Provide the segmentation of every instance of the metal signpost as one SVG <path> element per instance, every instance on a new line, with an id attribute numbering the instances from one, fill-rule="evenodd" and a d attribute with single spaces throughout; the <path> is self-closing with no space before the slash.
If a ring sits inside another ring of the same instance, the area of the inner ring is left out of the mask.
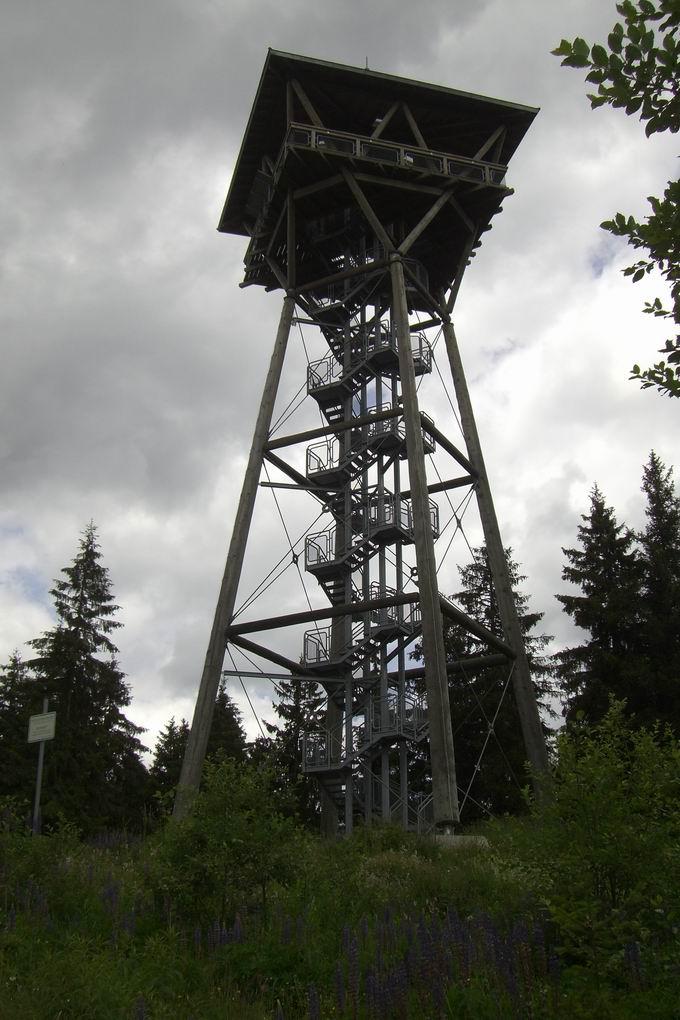
<path id="1" fill-rule="evenodd" d="M 56 712 L 48 712 L 49 702 L 47 696 L 43 701 L 43 712 L 29 717 L 28 742 L 32 743 L 39 742 L 39 750 L 32 824 L 33 835 L 38 835 L 40 831 L 40 805 L 44 757 L 45 741 L 55 738 Z"/>

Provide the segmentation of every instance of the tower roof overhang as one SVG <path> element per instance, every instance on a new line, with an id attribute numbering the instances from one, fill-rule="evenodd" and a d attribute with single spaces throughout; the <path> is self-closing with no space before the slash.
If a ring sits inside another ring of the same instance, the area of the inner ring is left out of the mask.
<path id="1" fill-rule="evenodd" d="M 394 102 L 408 104 L 431 149 L 472 158 L 499 127 L 504 128 L 501 151 L 497 155 L 497 162 L 507 164 L 537 114 L 539 109 L 437 85 L 424 83 L 367 69 L 353 67 L 270 49 L 267 55 L 218 228 L 222 232 L 248 236 L 246 205 L 257 173 L 265 157 L 275 158 L 284 140 L 288 124 L 286 105 L 287 83 L 295 79 L 302 85 L 326 127 L 341 131 L 361 131 L 369 136 Z"/>

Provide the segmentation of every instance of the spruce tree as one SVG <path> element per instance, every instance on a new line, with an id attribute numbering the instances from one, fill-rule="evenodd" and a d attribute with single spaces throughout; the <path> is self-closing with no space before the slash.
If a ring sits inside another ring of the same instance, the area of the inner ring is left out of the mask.
<path id="1" fill-rule="evenodd" d="M 16 649 L 5 665 L 0 667 L 0 797 L 5 796 L 17 797 L 28 810 L 32 785 L 35 781 L 37 754 L 35 746 L 27 743 L 28 722 L 30 713 L 29 707 L 31 687 L 28 669 Z"/>
<path id="2" fill-rule="evenodd" d="M 206 760 L 213 761 L 223 758 L 229 758 L 242 763 L 246 756 L 246 739 L 239 710 L 226 691 L 226 679 L 222 676 L 217 694 L 212 723 L 206 751 Z M 173 716 L 158 738 L 150 771 L 152 794 L 164 796 L 174 791 L 178 783 L 190 729 L 189 725 L 184 718 L 177 724 Z"/>
<path id="3" fill-rule="evenodd" d="M 634 707 L 641 723 L 659 722 L 670 724 L 680 736 L 680 500 L 675 491 L 672 468 L 668 469 L 653 451 L 644 469 L 642 489 L 646 496 L 646 529 L 639 535 L 643 576 L 641 612 L 642 616 L 642 652 L 645 668 L 645 685 L 640 697 L 635 699 Z"/>
<path id="4" fill-rule="evenodd" d="M 466 822 L 489 813 L 493 815 L 520 810 L 524 803 L 521 788 L 527 784 L 526 755 L 508 665 L 475 672 L 463 668 L 448 677 L 458 785 L 463 792 L 470 788 L 470 799 L 466 802 L 463 816 Z M 537 698 L 545 713 L 552 714 L 548 698 L 553 691 L 554 664 L 543 654 L 552 637 L 532 633 L 543 618 L 543 613 L 528 612 L 528 597 L 517 589 L 525 580 L 507 548 L 506 553 L 512 587 Z M 472 562 L 459 568 L 461 587 L 451 598 L 469 615 L 502 639 L 503 633 L 486 547 L 474 548 Z M 445 644 L 448 660 L 464 659 L 470 656 L 488 654 L 489 647 L 462 627 L 448 624 L 445 631 Z"/>
<path id="5" fill-rule="evenodd" d="M 240 712 L 227 692 L 226 687 L 227 682 L 226 677 L 222 675 L 216 698 L 210 734 L 206 750 L 206 759 L 215 760 L 219 757 L 243 761 L 246 754 L 246 736 L 242 725 Z"/>
<path id="6" fill-rule="evenodd" d="M 588 637 L 579 645 L 557 653 L 558 673 L 565 699 L 565 715 L 569 722 L 579 719 L 589 725 L 599 722 L 608 711 L 610 696 L 628 699 L 628 711 L 634 711 L 639 707 L 641 690 L 640 629 L 642 566 L 635 545 L 635 536 L 624 524 L 618 524 L 613 509 L 607 506 L 600 490 L 595 485 L 590 496 L 590 513 L 581 517 L 583 522 L 578 528 L 579 548 L 562 549 L 568 561 L 562 572 L 562 578 L 580 589 L 580 594 L 561 594 L 556 596 L 574 622 Z"/>
<path id="7" fill-rule="evenodd" d="M 278 787 L 292 796 L 298 815 L 303 822 L 311 825 L 318 819 L 319 805 L 319 790 L 316 781 L 302 772 L 302 737 L 305 732 L 316 730 L 323 726 L 325 699 L 323 692 L 317 683 L 299 678 L 278 681 L 275 688 L 278 699 L 273 709 L 283 724 L 279 725 L 264 722 L 271 739 L 258 741 L 252 759 L 264 760 L 274 770 Z"/>
<path id="8" fill-rule="evenodd" d="M 189 726 L 186 720 L 182 719 L 178 725 L 172 716 L 164 731 L 159 734 L 155 749 L 153 761 L 149 772 L 152 785 L 153 792 L 164 796 L 174 791 L 178 783 L 189 734 Z"/>
<path id="9" fill-rule="evenodd" d="M 78 554 L 51 589 L 57 618 L 56 626 L 30 643 L 38 655 L 29 663 L 33 674 L 30 711 L 39 711 L 43 696 L 50 699 L 50 708 L 57 711 L 57 733 L 46 754 L 43 787 L 43 819 L 48 822 L 64 817 L 88 833 L 107 828 L 140 824 L 146 795 L 147 774 L 140 757 L 143 747 L 138 736 L 143 730 L 128 720 L 122 711 L 131 701 L 129 688 L 117 660 L 117 649 L 110 636 L 122 625 L 114 618 L 119 607 L 114 603 L 108 571 L 102 564 L 95 528 L 91 522 L 83 533 Z"/>

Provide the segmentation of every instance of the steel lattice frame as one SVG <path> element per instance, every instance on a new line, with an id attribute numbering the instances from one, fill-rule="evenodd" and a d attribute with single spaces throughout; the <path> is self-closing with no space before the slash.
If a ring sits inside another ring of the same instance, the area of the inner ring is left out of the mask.
<path id="1" fill-rule="evenodd" d="M 447 672 L 481 663 L 447 663 L 443 639 L 443 616 L 463 626 L 489 645 L 483 663 L 513 662 L 512 681 L 528 757 L 538 777 L 547 771 L 547 754 L 503 549 L 451 317 L 464 269 L 506 194 L 506 163 L 536 112 L 512 104 L 270 51 L 219 228 L 250 236 L 243 284 L 285 290 L 282 314 L 259 411 L 174 810 L 181 817 L 199 780 L 226 643 L 321 684 L 329 695 L 325 729 L 304 735 L 303 767 L 319 779 L 324 795 L 326 829 L 331 832 L 339 806 L 348 832 L 357 814 L 412 821 L 408 784 L 408 746 L 429 736 L 434 823 L 446 831 L 459 819 Z M 305 542 L 305 571 L 315 577 L 328 599 L 328 608 L 240 623 L 232 617 L 260 473 L 266 461 L 322 505 L 328 520 Z M 433 494 L 466 485 L 474 488 L 504 631 L 503 641 L 441 597 L 433 547 L 440 521 Z M 271 418 L 293 320 L 319 327 L 328 353 L 307 366 L 307 393 L 320 409 L 324 425 L 299 434 L 271 438 Z M 467 449 L 462 453 L 419 408 L 416 379 L 432 369 L 427 330 L 442 330 Z M 297 663 L 249 635 L 306 624 L 303 655 Z M 458 473 L 428 486 L 425 457 L 438 444 L 449 456 Z M 423 645 L 424 667 L 407 669 L 407 648 L 417 636 Z M 299 444 L 306 445 L 306 474 L 292 467 L 285 452 Z M 415 547 L 417 580 L 404 570 L 403 549 Z M 414 677 L 425 676 L 426 703 L 415 694 Z"/>

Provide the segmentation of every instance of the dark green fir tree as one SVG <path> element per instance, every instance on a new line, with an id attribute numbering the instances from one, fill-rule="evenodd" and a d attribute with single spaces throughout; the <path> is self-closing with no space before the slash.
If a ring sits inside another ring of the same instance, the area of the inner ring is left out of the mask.
<path id="1" fill-rule="evenodd" d="M 35 781 L 37 754 L 36 747 L 27 743 L 28 724 L 32 694 L 30 674 L 18 651 L 14 650 L 5 666 L 0 666 L 0 797 L 17 797 L 28 815 L 32 786 Z"/>
<path id="2" fill-rule="evenodd" d="M 179 780 L 190 729 L 189 724 L 183 718 L 178 725 L 173 717 L 158 737 L 149 774 L 153 795 L 163 798 L 173 793 Z M 218 690 L 206 755 L 208 761 L 229 758 L 242 763 L 246 756 L 246 739 L 239 710 L 226 691 L 226 678 L 222 677 Z"/>
<path id="3" fill-rule="evenodd" d="M 585 633 L 582 643 L 557 653 L 558 673 L 565 702 L 565 713 L 568 723 L 580 720 L 589 726 L 598 723 L 607 712 L 611 696 L 628 699 L 628 711 L 636 711 L 642 690 L 640 650 L 642 564 L 635 546 L 635 536 L 624 524 L 618 524 L 613 509 L 607 506 L 600 490 L 595 485 L 590 496 L 590 513 L 581 517 L 583 522 L 578 529 L 579 547 L 563 549 L 567 561 L 561 577 L 579 589 L 579 594 L 561 594 L 556 597 L 577 626 Z"/>
<path id="4" fill-rule="evenodd" d="M 159 736 L 155 747 L 153 761 L 149 771 L 153 793 L 164 797 L 174 792 L 178 782 L 189 733 L 189 725 L 183 718 L 178 725 L 173 717 Z"/>
<path id="5" fill-rule="evenodd" d="M 489 814 L 497 815 L 522 810 L 524 803 L 522 788 L 528 784 L 527 758 L 512 687 L 511 667 L 507 665 L 475 671 L 464 666 L 449 676 L 449 691 L 460 802 L 470 790 L 461 816 L 467 822 Z M 506 552 L 512 589 L 519 617 L 536 694 L 544 715 L 553 714 L 548 698 L 554 691 L 554 666 L 544 653 L 551 637 L 534 633 L 544 614 L 528 611 L 529 597 L 517 590 L 525 580 L 508 548 Z M 472 562 L 459 568 L 461 587 L 453 596 L 453 601 L 471 617 L 502 639 L 503 633 L 486 547 L 474 548 Z M 485 643 L 459 626 L 448 624 L 445 631 L 445 644 L 448 660 L 455 661 L 490 653 Z M 551 732 L 544 724 L 546 736 Z"/>
<path id="6" fill-rule="evenodd" d="M 319 788 L 315 780 L 302 772 L 302 741 L 304 732 L 317 730 L 323 726 L 325 697 L 317 682 L 296 678 L 278 681 L 276 687 L 277 701 L 273 709 L 280 720 L 279 724 L 264 723 L 270 737 L 255 742 L 251 756 L 254 761 L 261 760 L 273 770 L 277 787 L 288 795 L 301 821 L 311 826 L 318 822 L 319 810 Z"/>
<path id="7" fill-rule="evenodd" d="M 214 761 L 220 758 L 231 758 L 238 762 L 246 760 L 246 736 L 243 726 L 240 712 L 233 700 L 229 695 L 226 688 L 227 682 L 226 677 L 222 676 L 217 693 L 212 723 L 206 751 L 206 759 Z"/>
<path id="8" fill-rule="evenodd" d="M 631 700 L 631 707 L 642 724 L 658 721 L 662 725 L 668 723 L 680 736 L 680 500 L 675 491 L 672 468 L 667 468 L 653 451 L 643 473 L 642 489 L 646 497 L 646 527 L 639 536 L 643 577 L 641 606 L 642 626 L 642 652 L 645 670 L 644 684 L 637 697 Z"/>
<path id="9" fill-rule="evenodd" d="M 142 729 L 126 718 L 123 709 L 131 703 L 130 691 L 117 660 L 118 651 L 111 637 L 121 625 L 115 618 L 119 607 L 114 603 L 108 571 L 102 564 L 95 527 L 91 522 L 83 533 L 78 553 L 51 590 L 57 618 L 56 626 L 30 643 L 37 654 L 30 663 L 32 682 L 31 711 L 39 711 L 43 696 L 48 696 L 51 708 L 57 712 L 57 733 L 46 752 L 43 791 L 43 821 L 50 823 L 64 817 L 89 834 L 105 828 L 135 827 L 141 824 L 147 792 L 147 773 L 140 756 L 144 748 L 139 739 Z"/>

